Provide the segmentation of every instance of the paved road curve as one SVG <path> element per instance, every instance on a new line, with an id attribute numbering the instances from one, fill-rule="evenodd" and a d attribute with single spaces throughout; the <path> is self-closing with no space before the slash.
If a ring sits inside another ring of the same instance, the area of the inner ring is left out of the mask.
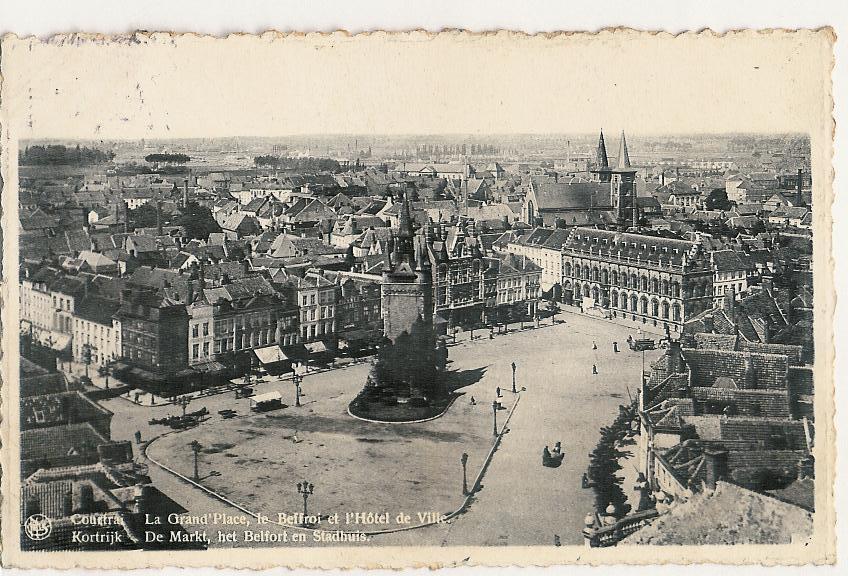
<path id="1" fill-rule="evenodd" d="M 564 544 L 581 544 L 582 519 L 592 506 L 592 491 L 581 489 L 579 481 L 588 463 L 588 454 L 597 441 L 600 427 L 612 422 L 619 404 L 628 403 L 628 391 L 634 395 L 643 357 L 626 349 L 626 339 L 631 330 L 589 317 L 566 315 L 562 324 L 513 333 L 490 340 L 483 331 L 472 344 L 465 340 L 450 349 L 453 370 L 486 369 L 483 379 L 465 391 L 480 402 L 491 402 L 495 386 L 511 396 L 511 361 L 517 364 L 518 385 L 527 387 L 509 429 L 483 480 L 482 487 L 468 511 L 447 525 L 377 537 L 371 542 L 376 545 L 552 545 L 556 533 Z M 146 439 L 163 432 L 164 427 L 147 425 L 148 418 L 179 413 L 179 407 L 140 407 L 120 398 L 104 403 L 117 414 L 113 421 L 113 438 L 129 440 L 137 429 Z M 192 513 L 215 512 L 236 512 L 212 497 L 151 465 L 153 483 Z M 304 402 L 319 401 L 343 382 L 353 395 L 360 389 L 364 366 L 307 376 Z M 192 401 L 189 412 L 206 406 L 215 420 L 219 409 L 232 408 L 245 413 L 248 402 L 226 394 Z M 551 447 L 560 440 L 567 457 L 558 470 L 541 467 L 541 451 L 546 444 Z M 289 381 L 260 384 L 257 393 L 276 388 L 286 394 L 292 386 Z M 613 353 L 612 341 L 618 341 L 621 353 Z M 469 461 L 469 471 L 478 469 L 480 463 Z M 596 365 L 599 375 L 592 375 L 592 364 Z"/>

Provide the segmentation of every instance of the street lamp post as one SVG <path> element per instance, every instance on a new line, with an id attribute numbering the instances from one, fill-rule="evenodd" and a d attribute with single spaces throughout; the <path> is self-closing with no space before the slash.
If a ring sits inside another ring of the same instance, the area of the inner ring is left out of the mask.
<path id="1" fill-rule="evenodd" d="M 468 495 L 469 493 L 467 485 L 466 467 L 468 459 L 468 453 L 463 453 L 461 457 L 461 461 L 463 472 L 463 495 Z"/>
<path id="2" fill-rule="evenodd" d="M 493 410 L 493 435 L 497 436 L 498 434 L 497 423 L 497 416 L 498 404 L 497 400 L 493 400 L 492 404 Z"/>
<path id="3" fill-rule="evenodd" d="M 314 490 L 314 485 L 306 481 L 301 482 L 297 483 L 297 487 L 298 493 L 302 495 L 303 499 L 303 525 L 306 526 L 307 524 L 306 520 L 307 514 L 307 505 L 308 497 L 313 494 Z"/>
<path id="4" fill-rule="evenodd" d="M 200 443 L 196 439 L 189 444 L 192 450 L 194 455 L 194 473 L 193 477 L 195 481 L 199 481 L 198 458 L 198 454 L 202 447 Z"/>
<path id="5" fill-rule="evenodd" d="M 175 401 L 175 405 L 176 404 L 182 407 L 182 416 L 185 417 L 186 415 L 186 407 L 190 404 L 191 400 L 188 396 L 183 396 Z"/>
<path id="6" fill-rule="evenodd" d="M 295 407 L 301 407 L 300 397 L 301 395 L 301 384 L 303 377 L 295 372 L 292 377 L 292 379 L 296 389 L 296 400 Z"/>
<path id="7" fill-rule="evenodd" d="M 512 391 L 513 393 L 517 393 L 516 384 L 516 366 L 515 362 L 511 362 L 512 374 Z"/>

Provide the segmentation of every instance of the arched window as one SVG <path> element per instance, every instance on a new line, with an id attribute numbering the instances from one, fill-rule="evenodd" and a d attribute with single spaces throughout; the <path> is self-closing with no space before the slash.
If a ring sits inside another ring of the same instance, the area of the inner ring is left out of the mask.
<path id="1" fill-rule="evenodd" d="M 638 305 L 638 301 L 637 297 L 634 293 L 630 298 L 630 308 L 632 312 L 636 312 L 637 310 Z"/>
<path id="2" fill-rule="evenodd" d="M 641 277 L 641 283 L 640 281 L 641 289 L 642 291 L 647 292 L 648 290 L 648 280 L 647 276 L 643 275 Z"/>
<path id="3" fill-rule="evenodd" d="M 627 310 L 628 306 L 627 305 L 627 296 L 625 293 L 621 293 L 620 296 L 620 306 L 623 310 Z"/>
<path id="4" fill-rule="evenodd" d="M 663 303 L 662 301 L 662 318 L 667 319 L 669 319 L 669 308 L 670 308 L 668 303 L 664 301 Z"/>
<path id="5" fill-rule="evenodd" d="M 680 285 L 677 281 L 673 281 L 671 285 L 671 293 L 672 297 L 676 297 L 674 298 L 680 297 Z"/>
<path id="6" fill-rule="evenodd" d="M 669 284 L 668 280 L 663 280 L 662 283 L 662 294 L 664 295 L 668 295 L 669 293 Z"/>
<path id="7" fill-rule="evenodd" d="M 613 290 L 612 290 L 610 294 L 610 307 L 615 308 L 619 307 L 618 306 L 618 296 L 617 291 Z"/>
<path id="8" fill-rule="evenodd" d="M 672 317 L 673 321 L 680 321 L 680 307 L 677 303 L 672 306 Z"/>
<path id="9" fill-rule="evenodd" d="M 564 266 L 564 276 L 569 277 L 573 276 L 572 275 L 572 266 L 570 262 L 566 262 Z"/>
<path id="10" fill-rule="evenodd" d="M 658 279 L 654 278 L 651 281 L 651 292 L 656 293 L 660 292 L 659 291 L 659 284 Z"/>
<path id="11" fill-rule="evenodd" d="M 654 298 L 651 302 L 651 315 L 655 317 L 659 317 L 659 302 L 655 299 Z"/>
<path id="12" fill-rule="evenodd" d="M 588 264 L 584 266 L 583 271 L 583 275 L 584 279 L 589 280 L 590 278 L 590 268 Z"/>
<path id="13" fill-rule="evenodd" d="M 617 271 L 612 271 L 611 274 L 611 281 L 610 283 L 614 285 L 618 285 L 619 283 L 619 276 Z"/>
<path id="14" fill-rule="evenodd" d="M 604 268 L 601 272 L 601 283 L 604 284 L 608 284 L 609 282 L 609 275 L 607 270 L 605 269 Z"/>
<path id="15" fill-rule="evenodd" d="M 589 286 L 588 284 L 584 284 L 583 287 L 583 296 L 588 298 L 589 296 Z"/>
<path id="16" fill-rule="evenodd" d="M 648 302 L 647 298 L 643 296 L 640 300 L 640 313 L 643 314 L 647 314 L 648 312 Z"/>
<path id="17" fill-rule="evenodd" d="M 600 281 L 599 280 L 599 271 L 597 267 L 592 268 L 592 280 L 596 282 Z"/>
<path id="18" fill-rule="evenodd" d="M 591 292 L 591 296 L 592 298 L 595 302 L 599 302 L 600 298 L 599 297 L 599 291 L 597 287 L 593 287 Z"/>

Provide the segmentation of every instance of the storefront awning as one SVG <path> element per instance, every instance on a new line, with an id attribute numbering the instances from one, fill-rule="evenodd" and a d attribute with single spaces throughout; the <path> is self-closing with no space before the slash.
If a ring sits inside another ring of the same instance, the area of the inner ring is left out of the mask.
<path id="1" fill-rule="evenodd" d="M 260 362 L 264 365 L 282 362 L 289 360 L 288 356 L 283 351 L 278 345 L 273 345 L 262 348 L 254 349 L 254 353 Z"/>
<path id="2" fill-rule="evenodd" d="M 351 342 L 366 341 L 371 339 L 372 333 L 371 331 L 363 329 L 355 329 L 347 331 L 341 334 L 342 339 L 347 342 Z"/>
<path id="3" fill-rule="evenodd" d="M 270 392 L 250 397 L 250 402 L 252 405 L 265 403 L 268 402 L 281 401 L 282 397 L 281 393 L 277 391 Z"/>
<path id="4" fill-rule="evenodd" d="M 325 343 L 321 341 L 315 341 L 317 342 L 306 343 L 305 346 L 309 353 L 313 354 L 327 352 L 328 349 Z"/>
<path id="5" fill-rule="evenodd" d="M 226 366 L 220 362 L 212 360 L 199 363 L 191 366 L 194 371 L 207 373 L 210 372 L 218 372 L 226 370 Z"/>

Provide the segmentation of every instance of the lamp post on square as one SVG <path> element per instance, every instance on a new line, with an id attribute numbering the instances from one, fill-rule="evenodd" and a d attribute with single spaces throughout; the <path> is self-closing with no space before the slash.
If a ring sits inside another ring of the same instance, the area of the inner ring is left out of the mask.
<path id="1" fill-rule="evenodd" d="M 467 484 L 467 480 L 466 467 L 468 459 L 468 453 L 463 453 L 461 457 L 461 461 L 463 472 L 463 495 L 468 495 L 469 493 Z"/>
<path id="2" fill-rule="evenodd" d="M 513 393 L 517 393 L 516 384 L 516 366 L 515 362 L 511 362 L 512 374 L 512 391 Z"/>
<path id="3" fill-rule="evenodd" d="M 198 459 L 198 455 L 203 446 L 196 440 L 195 440 L 189 444 L 192 450 L 194 455 L 194 465 L 193 478 L 195 481 L 199 481 Z"/>
<path id="4" fill-rule="evenodd" d="M 498 436 L 497 421 L 497 412 L 499 404 L 498 404 L 497 400 L 493 400 L 492 404 L 493 412 L 493 435 Z"/>
<path id="5" fill-rule="evenodd" d="M 303 525 L 306 526 L 307 524 L 306 517 L 307 519 L 307 505 L 308 497 L 313 494 L 314 490 L 314 485 L 304 480 L 305 481 L 297 483 L 297 487 L 298 493 L 302 495 L 303 499 Z"/>
<path id="6" fill-rule="evenodd" d="M 295 407 L 301 407 L 300 397 L 301 395 L 301 385 L 303 378 L 301 375 L 294 371 L 292 378 L 294 384 L 296 389 L 296 400 Z"/>

